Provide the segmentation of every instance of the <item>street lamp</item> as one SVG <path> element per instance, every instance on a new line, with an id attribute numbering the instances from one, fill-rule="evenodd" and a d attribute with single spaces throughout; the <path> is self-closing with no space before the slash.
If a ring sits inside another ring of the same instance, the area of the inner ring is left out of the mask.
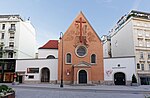
<path id="1" fill-rule="evenodd" d="M 63 38 L 63 34 L 64 33 L 60 32 L 60 40 L 62 40 L 62 48 L 61 46 L 62 51 L 62 55 L 61 68 L 61 79 L 60 86 L 62 89 L 63 85 L 63 40 L 62 36 Z"/>

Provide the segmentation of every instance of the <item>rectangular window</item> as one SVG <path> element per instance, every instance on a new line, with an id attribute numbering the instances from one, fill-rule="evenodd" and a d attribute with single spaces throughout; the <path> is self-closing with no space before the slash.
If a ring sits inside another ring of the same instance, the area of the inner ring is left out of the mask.
<path id="1" fill-rule="evenodd" d="M 140 64 L 138 63 L 137 65 L 137 69 L 140 69 Z"/>
<path id="2" fill-rule="evenodd" d="M 150 53 L 148 53 L 148 59 L 150 59 Z"/>
<path id="3" fill-rule="evenodd" d="M 150 41 L 147 40 L 146 43 L 147 47 L 150 47 Z"/>
<path id="4" fill-rule="evenodd" d="M 146 23 L 143 25 L 146 27 L 148 27 L 148 24 Z"/>
<path id="5" fill-rule="evenodd" d="M 14 39 L 14 33 L 10 33 L 10 39 Z"/>
<path id="6" fill-rule="evenodd" d="M 139 37 L 142 37 L 143 33 L 143 31 L 138 29 L 137 28 L 137 33 Z"/>
<path id="7" fill-rule="evenodd" d="M 136 23 L 137 26 L 141 26 L 141 23 L 139 22 Z"/>
<path id="8" fill-rule="evenodd" d="M 34 79 L 34 75 L 30 75 L 29 74 L 28 79 Z"/>
<path id="9" fill-rule="evenodd" d="M 15 24 L 11 24 L 11 28 L 15 29 L 13 28 L 15 28 Z"/>
<path id="10" fill-rule="evenodd" d="M 140 52 L 140 59 L 144 59 L 144 57 L 143 52 Z"/>
<path id="11" fill-rule="evenodd" d="M 14 46 L 14 42 L 9 42 L 9 47 L 13 48 Z"/>
<path id="12" fill-rule="evenodd" d="M 0 46 L 0 52 L 4 49 L 2 48 L 4 47 Z"/>
<path id="13" fill-rule="evenodd" d="M 13 58 L 13 53 L 11 52 L 8 53 L 8 58 Z"/>
<path id="14" fill-rule="evenodd" d="M 4 43 L 2 41 L 0 44 L 0 51 L 4 50 L 3 49 Z"/>
<path id="15" fill-rule="evenodd" d="M 0 58 L 2 58 L 3 57 L 3 53 L 1 51 L 0 53 Z"/>
<path id="16" fill-rule="evenodd" d="M 145 35 L 146 37 L 150 37 L 150 35 L 148 31 L 145 31 L 146 34 Z"/>
<path id="17" fill-rule="evenodd" d="M 2 30 L 6 29 L 5 28 L 5 24 L 2 24 Z"/>
<path id="18" fill-rule="evenodd" d="M 4 39 L 4 33 L 1 34 L 1 39 Z"/>
<path id="19" fill-rule="evenodd" d="M 139 46 L 143 46 L 143 40 L 138 40 L 138 42 Z"/>
<path id="20" fill-rule="evenodd" d="M 15 68 L 13 63 L 11 62 L 8 63 L 8 61 L 5 65 L 5 70 L 9 71 L 7 70 L 14 71 Z"/>
<path id="21" fill-rule="evenodd" d="M 7 64 L 4 64 L 4 70 L 7 70 Z"/>
<path id="22" fill-rule="evenodd" d="M 27 73 L 39 73 L 39 68 L 27 68 Z"/>
<path id="23" fill-rule="evenodd" d="M 141 64 L 141 70 L 144 70 L 144 64 Z"/>
<path id="24" fill-rule="evenodd" d="M 11 24 L 11 28 L 9 29 L 14 30 L 15 30 L 15 24 Z"/>

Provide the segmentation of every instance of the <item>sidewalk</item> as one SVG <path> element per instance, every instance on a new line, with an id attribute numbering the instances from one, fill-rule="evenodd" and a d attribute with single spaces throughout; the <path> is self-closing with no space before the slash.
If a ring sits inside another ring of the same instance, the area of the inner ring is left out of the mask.
<path id="1" fill-rule="evenodd" d="M 70 85 L 64 85 L 63 89 L 62 87 L 61 89 L 59 84 L 25 84 L 13 85 L 10 83 L 0 83 L 0 85 L 4 84 L 10 86 L 14 88 L 18 87 L 25 88 L 37 88 L 41 89 L 39 88 L 43 89 L 41 88 L 46 89 L 51 89 L 66 90 L 84 90 L 99 91 L 130 91 L 145 92 L 150 93 L 150 85 L 133 86 L 116 86 L 112 85 L 114 86 L 103 85 L 87 86 L 80 86 L 76 85 L 78 86 Z"/>

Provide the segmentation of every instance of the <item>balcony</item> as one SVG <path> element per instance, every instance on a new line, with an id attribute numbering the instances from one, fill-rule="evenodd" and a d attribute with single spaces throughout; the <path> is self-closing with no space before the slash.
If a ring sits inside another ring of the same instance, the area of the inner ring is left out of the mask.
<path id="1" fill-rule="evenodd" d="M 10 32 L 15 32 L 16 30 L 16 28 L 15 27 L 11 27 L 7 30 Z"/>
<path id="2" fill-rule="evenodd" d="M 150 63 L 150 58 L 149 59 L 148 57 L 147 62 Z"/>
<path id="3" fill-rule="evenodd" d="M 144 58 L 140 58 L 139 61 L 141 62 L 145 62 L 145 59 Z"/>
<path id="4" fill-rule="evenodd" d="M 150 74 L 150 70 L 137 70 L 137 73 L 140 74 Z"/>
<path id="5" fill-rule="evenodd" d="M 13 52 L 14 51 L 14 47 L 5 47 L 4 50 L 6 52 Z"/>
<path id="6" fill-rule="evenodd" d="M 3 47 L 4 45 L 3 41 L 1 44 L 0 42 L 0 47 Z"/>

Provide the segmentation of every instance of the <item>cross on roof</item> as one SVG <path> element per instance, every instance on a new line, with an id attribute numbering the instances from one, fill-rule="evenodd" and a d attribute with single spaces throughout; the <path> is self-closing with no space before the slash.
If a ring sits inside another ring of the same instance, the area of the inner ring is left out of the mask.
<path id="1" fill-rule="evenodd" d="M 84 21 L 83 20 L 81 16 L 80 19 L 76 21 L 76 22 L 80 24 L 80 41 L 82 44 L 82 23 L 87 23 Z"/>

